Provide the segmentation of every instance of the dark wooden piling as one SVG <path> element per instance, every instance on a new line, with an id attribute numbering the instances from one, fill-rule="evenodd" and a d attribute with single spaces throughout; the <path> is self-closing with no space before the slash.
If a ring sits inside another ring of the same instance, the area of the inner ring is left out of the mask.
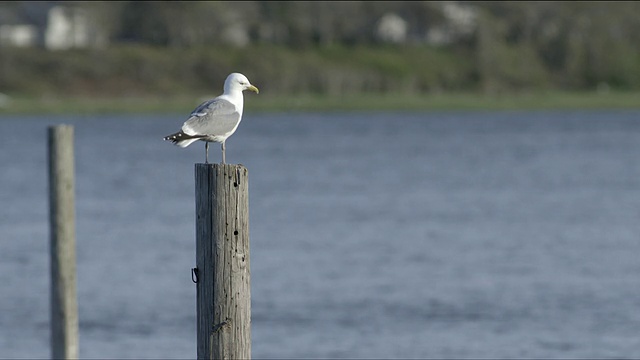
<path id="1" fill-rule="evenodd" d="M 74 165 L 73 126 L 67 125 L 49 126 L 48 133 L 48 150 L 50 209 L 50 254 L 51 276 L 51 353 L 53 359 L 78 359 L 78 313 L 76 289 L 76 260 L 74 180 Z"/>
<path id="2" fill-rule="evenodd" d="M 248 171 L 244 166 L 229 164 L 195 164 L 196 223 L 196 267 L 194 276 L 197 280 L 197 359 L 251 359 L 251 308 L 250 285 L 248 205 Z"/>

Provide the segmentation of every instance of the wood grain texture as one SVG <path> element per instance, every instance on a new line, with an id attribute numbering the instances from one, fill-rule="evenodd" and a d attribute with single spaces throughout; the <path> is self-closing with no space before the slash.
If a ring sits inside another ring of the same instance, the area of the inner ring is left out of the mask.
<path id="1" fill-rule="evenodd" d="M 48 136 L 48 144 L 50 224 L 51 306 L 51 351 L 53 359 L 78 359 L 78 312 L 76 288 L 76 250 L 75 227 L 75 192 L 74 169 L 74 128 L 68 124 L 49 127 Z"/>
<path id="2" fill-rule="evenodd" d="M 251 315 L 248 206 L 248 171 L 244 166 L 229 164 L 195 164 L 196 199 L 196 264 L 198 271 L 197 296 L 197 359 L 251 359 Z"/>

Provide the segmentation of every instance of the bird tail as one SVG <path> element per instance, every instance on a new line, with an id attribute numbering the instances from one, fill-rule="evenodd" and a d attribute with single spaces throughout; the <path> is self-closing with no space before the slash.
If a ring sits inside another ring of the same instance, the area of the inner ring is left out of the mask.
<path id="1" fill-rule="evenodd" d="M 164 137 L 164 140 L 169 141 L 174 144 L 184 148 L 196 141 L 204 137 L 203 135 L 191 135 L 187 134 L 181 131 L 174 134 Z"/>

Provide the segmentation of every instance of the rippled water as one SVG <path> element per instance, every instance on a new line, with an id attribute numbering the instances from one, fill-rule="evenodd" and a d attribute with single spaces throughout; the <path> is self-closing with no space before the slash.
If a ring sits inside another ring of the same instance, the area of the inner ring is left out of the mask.
<path id="1" fill-rule="evenodd" d="M 254 358 L 385 358 L 640 357 L 640 111 L 561 112 L 449 112 L 413 113 L 257 114 L 247 113 L 238 131 L 227 143 L 227 162 L 244 164 L 249 169 L 252 290 L 252 345 Z M 45 358 L 49 356 L 49 280 L 46 127 L 55 123 L 75 124 L 78 291 L 81 358 L 195 358 L 195 289 L 189 274 L 195 262 L 195 240 L 193 163 L 204 161 L 204 147 L 197 143 L 183 150 L 160 140 L 180 126 L 183 115 L 135 116 L 0 117 L 0 167 L 0 358 Z M 218 145 L 210 149 L 211 159 L 220 159 Z"/>

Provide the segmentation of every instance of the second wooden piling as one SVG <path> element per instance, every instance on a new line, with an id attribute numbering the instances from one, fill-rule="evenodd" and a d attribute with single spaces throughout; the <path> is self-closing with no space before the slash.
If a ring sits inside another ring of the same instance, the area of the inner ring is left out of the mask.
<path id="1" fill-rule="evenodd" d="M 193 278 L 197 283 L 197 359 L 251 359 L 251 304 L 250 287 L 248 201 L 248 171 L 244 166 L 229 164 L 195 164 L 196 204 L 196 267 Z"/>
<path id="2" fill-rule="evenodd" d="M 51 353 L 53 359 L 78 359 L 78 310 L 76 290 L 76 254 L 75 225 L 74 166 L 73 125 L 59 125 L 48 128 L 48 154 L 49 172 L 50 216 L 51 301 Z"/>

